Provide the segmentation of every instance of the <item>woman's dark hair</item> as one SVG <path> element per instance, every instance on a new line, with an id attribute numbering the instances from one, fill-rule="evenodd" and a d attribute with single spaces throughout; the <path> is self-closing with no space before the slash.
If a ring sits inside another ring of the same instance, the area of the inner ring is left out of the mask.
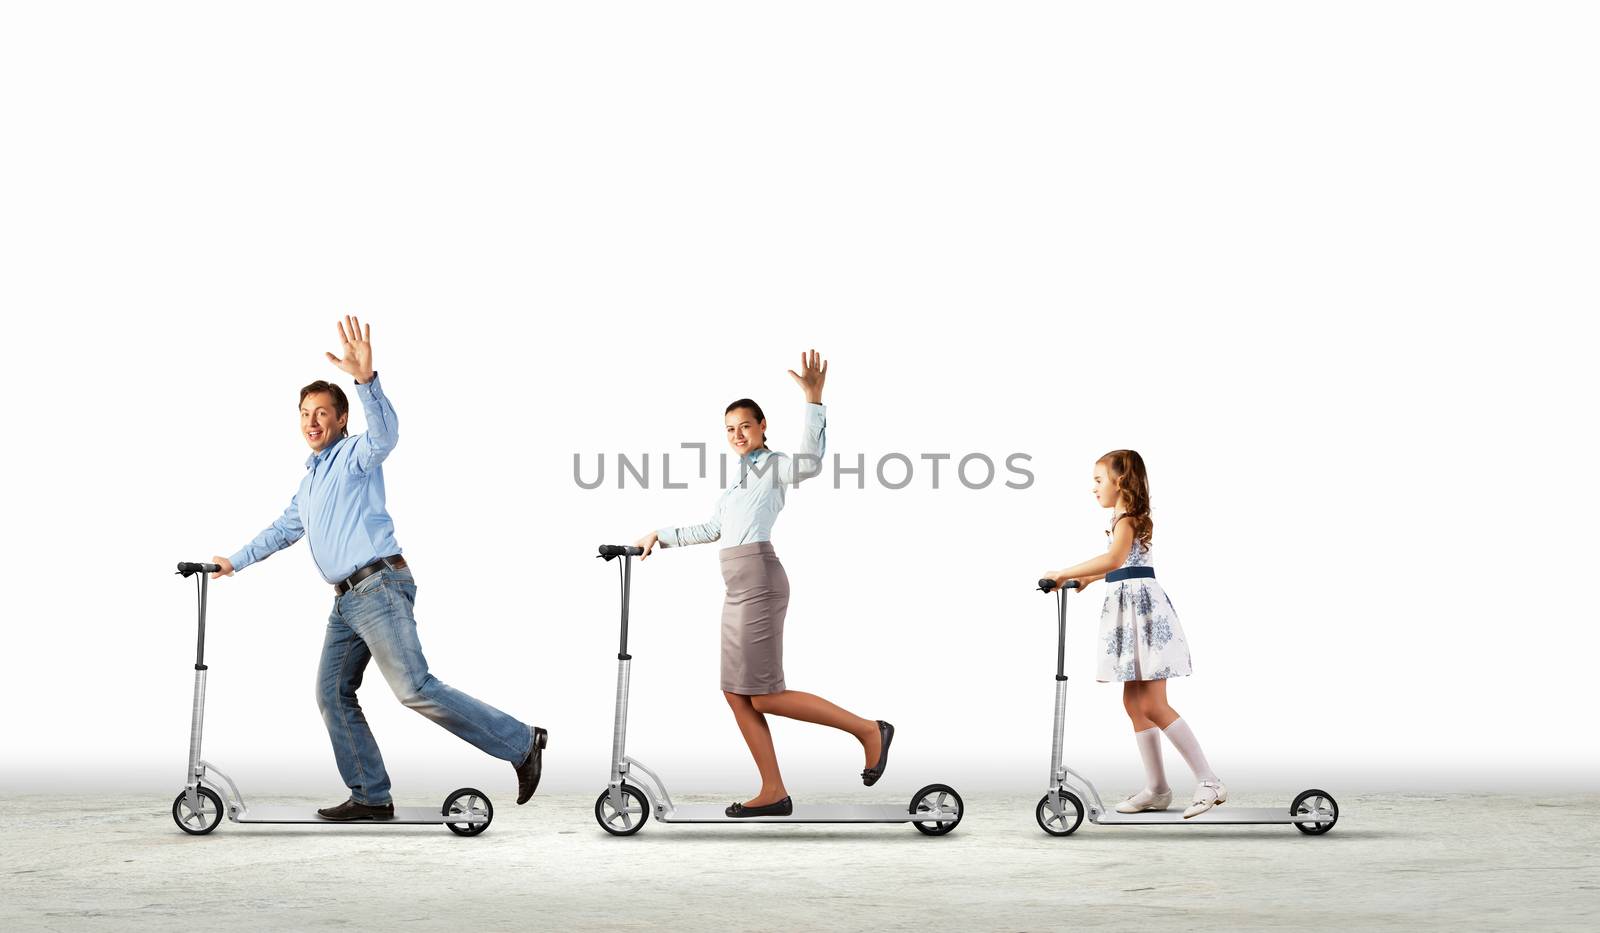
<path id="1" fill-rule="evenodd" d="M 763 411 L 757 403 L 751 399 L 747 398 L 741 398 L 729 404 L 725 410 L 725 415 L 737 409 L 746 408 L 751 410 L 758 422 L 765 420 Z"/>
<path id="2" fill-rule="evenodd" d="M 1097 464 L 1106 466 L 1108 474 L 1127 501 L 1127 511 L 1122 514 L 1131 518 L 1136 538 L 1146 547 L 1150 546 L 1153 534 L 1153 522 L 1151 515 L 1149 483 L 1144 462 L 1138 452 L 1130 449 L 1119 449 L 1107 453 L 1097 460 Z"/>
<path id="3" fill-rule="evenodd" d="M 348 416 L 349 404 L 345 393 L 338 385 L 322 380 L 318 380 L 300 389 L 300 403 L 303 404 L 305 398 L 310 394 L 324 392 L 330 395 L 337 416 Z M 348 428 L 341 428 L 340 438 L 348 435 Z"/>

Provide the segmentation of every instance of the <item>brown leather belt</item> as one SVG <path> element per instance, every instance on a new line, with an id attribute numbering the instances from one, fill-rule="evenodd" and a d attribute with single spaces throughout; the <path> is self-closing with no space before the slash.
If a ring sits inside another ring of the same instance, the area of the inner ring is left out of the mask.
<path id="1" fill-rule="evenodd" d="M 357 570 L 344 580 L 333 585 L 337 596 L 342 595 L 370 576 L 384 569 L 391 569 L 400 570 L 407 569 L 407 563 L 400 554 L 379 559 Z"/>

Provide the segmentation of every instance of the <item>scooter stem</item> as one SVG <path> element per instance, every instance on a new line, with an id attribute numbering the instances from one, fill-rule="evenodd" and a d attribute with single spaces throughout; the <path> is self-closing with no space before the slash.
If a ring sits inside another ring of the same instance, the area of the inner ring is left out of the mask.
<path id="1" fill-rule="evenodd" d="M 617 682 L 612 763 L 612 775 L 614 783 L 620 782 L 626 775 L 626 765 L 624 758 L 631 666 L 631 656 L 628 652 L 628 619 L 631 584 L 631 556 L 622 554 L 622 592 Z"/>
<path id="2" fill-rule="evenodd" d="M 191 730 L 188 769 L 185 781 L 193 806 L 198 804 L 197 786 L 203 776 L 204 768 L 201 762 L 201 751 L 206 684 L 208 669 L 204 662 L 204 641 L 208 586 L 208 574 L 202 572 L 199 577 L 197 654 L 194 666 L 195 676 L 191 721 Z"/>
<path id="3" fill-rule="evenodd" d="M 198 628 L 195 670 L 205 670 L 204 657 L 205 627 L 209 575 L 201 571 L 199 579 Z"/>
<path id="4" fill-rule="evenodd" d="M 1063 767 L 1064 745 L 1064 735 L 1067 683 L 1063 677 L 1056 682 L 1054 723 L 1049 786 L 1054 787 L 1059 785 L 1064 781 L 1065 775 Z"/>
<path id="5" fill-rule="evenodd" d="M 627 644 L 628 639 L 629 609 L 631 582 L 631 557 L 624 555 L 621 609 L 621 629 L 618 658 L 623 661 L 629 658 Z"/>
<path id="6" fill-rule="evenodd" d="M 203 668 L 198 668 L 195 673 L 194 692 L 192 710 L 188 773 L 185 782 L 192 785 L 200 779 L 203 771 L 200 758 L 207 671 Z"/>
<path id="7" fill-rule="evenodd" d="M 612 759 L 612 775 L 614 779 L 621 780 L 625 773 L 624 757 L 629 695 L 631 659 L 624 658 L 619 661 L 617 682 Z"/>
<path id="8" fill-rule="evenodd" d="M 1057 592 L 1058 604 L 1058 646 L 1056 676 L 1058 680 L 1065 680 L 1064 667 L 1065 635 L 1066 629 L 1066 589 L 1062 588 Z"/>
<path id="9" fill-rule="evenodd" d="M 1065 715 L 1068 678 L 1064 671 L 1065 633 L 1067 588 L 1063 587 L 1057 591 L 1058 617 L 1058 648 L 1055 678 L 1056 689 L 1050 780 L 1050 787 L 1058 787 L 1065 779 L 1063 768 Z"/>

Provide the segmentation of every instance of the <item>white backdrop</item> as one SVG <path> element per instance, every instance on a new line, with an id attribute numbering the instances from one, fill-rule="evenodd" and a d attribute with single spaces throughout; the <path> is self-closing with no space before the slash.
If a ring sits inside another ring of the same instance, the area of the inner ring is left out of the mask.
<path id="1" fill-rule="evenodd" d="M 440 678 L 551 730 L 547 788 L 599 791 L 605 778 L 615 670 L 616 572 L 593 548 L 710 514 L 715 478 L 662 490 L 577 488 L 572 455 L 653 454 L 720 439 L 722 406 L 744 394 L 766 406 L 775 448 L 796 441 L 801 396 L 784 372 L 811 345 L 827 355 L 830 452 L 1031 455 L 1032 488 L 970 490 L 920 469 L 905 490 L 808 485 L 792 495 L 774 538 L 795 586 L 786 640 L 788 682 L 899 726 L 888 783 L 1038 790 L 1046 778 L 1054 647 L 1051 608 L 1031 581 L 1104 548 L 1104 516 L 1087 494 L 1093 459 L 1119 445 L 1141 449 L 1152 471 L 1158 565 L 1193 645 L 1196 673 L 1170 692 L 1231 787 L 1595 787 L 1600 757 L 1587 722 L 1599 619 L 1586 599 L 1596 506 L 1592 428 L 1597 192 L 1595 13 L 1583 4 L 965 3 L 316 4 L 54 4 L 0 13 L 0 121 L 6 128 L 0 205 L 10 435 L 6 447 L 4 790 L 176 788 L 183 774 L 193 643 L 193 593 L 171 564 L 233 552 L 283 509 L 302 472 L 295 390 L 326 377 L 338 315 L 362 315 L 402 430 L 385 472 L 399 539 L 417 572 L 423 643 Z M 256 790 L 340 791 L 311 688 L 330 595 L 302 544 L 213 587 L 207 754 Z M 682 790 L 753 790 L 755 773 L 716 687 L 720 584 L 714 545 L 652 557 L 636 574 L 633 750 Z M 362 695 L 403 800 L 474 782 L 508 796 L 510 770 L 397 705 L 374 670 Z M 1117 789 L 1138 771 L 1116 687 L 1092 682 L 1098 587 L 1071 614 L 1071 758 Z M 858 789 L 859 751 L 836 732 L 784 722 L 775 728 L 792 791 Z"/>

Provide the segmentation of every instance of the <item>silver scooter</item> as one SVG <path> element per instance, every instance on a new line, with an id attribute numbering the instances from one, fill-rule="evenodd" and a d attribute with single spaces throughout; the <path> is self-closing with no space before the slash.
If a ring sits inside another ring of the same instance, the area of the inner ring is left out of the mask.
<path id="1" fill-rule="evenodd" d="M 601 545 L 597 556 L 609 561 L 621 556 L 621 628 L 611 773 L 608 787 L 595 802 L 595 816 L 601 827 L 614 836 L 629 836 L 641 830 L 652 811 L 661 823 L 910 823 L 921 833 L 933 836 L 944 835 L 955 829 L 963 817 L 963 800 L 954 789 L 944 784 L 930 784 L 915 792 L 908 805 L 845 805 L 795 804 L 791 816 L 728 817 L 720 805 L 674 803 L 661 778 L 644 764 L 625 754 L 625 746 L 631 659 L 628 649 L 629 606 L 631 582 L 631 558 L 643 554 L 643 548 L 633 546 Z M 631 776 L 639 783 L 628 783 Z"/>
<path id="2" fill-rule="evenodd" d="M 220 823 L 224 811 L 235 824 L 316 824 L 330 826 L 351 826 L 443 824 L 457 835 L 474 836 L 488 829 L 494 810 L 487 796 L 475 789 L 465 787 L 449 795 L 439 810 L 422 807 L 395 807 L 393 819 L 338 821 L 323 819 L 313 807 L 247 806 L 234 781 L 214 765 L 200 758 L 206 684 L 208 668 L 204 662 L 205 628 L 209 574 L 221 570 L 216 564 L 179 562 L 176 572 L 186 578 L 198 573 L 197 585 L 199 614 L 187 786 L 172 802 L 172 816 L 178 827 L 186 833 L 199 836 L 212 832 Z M 214 787 L 223 788 L 221 796 Z"/>
<path id="3" fill-rule="evenodd" d="M 1319 835 L 1331 830 L 1339 817 L 1338 805 L 1329 793 L 1316 789 L 1302 791 L 1286 809 L 1264 808 L 1216 807 L 1185 820 L 1181 811 L 1150 811 L 1128 814 L 1106 809 L 1091 781 L 1063 764 L 1063 752 L 1067 677 L 1064 672 L 1067 590 L 1077 588 L 1076 580 L 1057 590 L 1055 580 L 1041 579 L 1037 588 L 1046 593 L 1057 591 L 1058 639 L 1054 725 L 1049 791 L 1036 806 L 1036 819 L 1041 829 L 1053 836 L 1068 836 L 1078 829 L 1086 815 L 1090 821 L 1100 825 L 1158 825 L 1213 826 L 1221 824 L 1293 824 L 1302 834 Z M 1086 812 L 1084 799 L 1073 790 L 1085 791 L 1089 804 Z"/>

